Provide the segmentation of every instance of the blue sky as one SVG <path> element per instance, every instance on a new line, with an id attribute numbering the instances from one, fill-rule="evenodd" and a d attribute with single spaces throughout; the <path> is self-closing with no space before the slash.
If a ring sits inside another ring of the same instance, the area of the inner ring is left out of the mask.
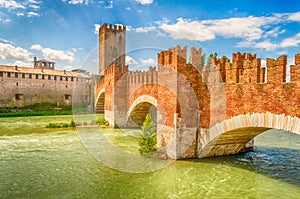
<path id="1" fill-rule="evenodd" d="M 147 65 L 156 65 L 156 52 L 176 45 L 202 47 L 205 54 L 217 52 L 219 56 L 225 55 L 230 58 L 232 53 L 237 51 L 255 53 L 261 58 L 271 57 L 275 58 L 282 54 L 288 55 L 289 65 L 293 63 L 294 54 L 300 53 L 300 1 L 258 0 L 241 1 L 231 0 L 219 0 L 214 1 L 198 0 L 173 1 L 168 0 L 49 0 L 0 0 L 0 64 L 27 66 L 32 66 L 33 57 L 36 56 L 40 59 L 44 58 L 57 62 L 56 69 L 67 69 L 84 68 L 96 73 L 98 65 L 97 55 L 98 49 L 98 40 L 97 29 L 101 23 L 114 23 L 127 25 L 127 54 L 131 70 L 142 69 Z"/>

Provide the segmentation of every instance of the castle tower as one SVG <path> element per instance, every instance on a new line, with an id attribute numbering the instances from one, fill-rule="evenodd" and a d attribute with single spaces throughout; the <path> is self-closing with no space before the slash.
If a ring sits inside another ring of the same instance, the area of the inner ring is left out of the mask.
<path id="1" fill-rule="evenodd" d="M 104 70 L 112 64 L 119 65 L 117 66 L 125 65 L 125 57 L 126 31 L 126 27 L 124 26 L 108 24 L 104 24 L 100 27 L 99 32 L 99 73 L 100 75 L 104 75 Z"/>

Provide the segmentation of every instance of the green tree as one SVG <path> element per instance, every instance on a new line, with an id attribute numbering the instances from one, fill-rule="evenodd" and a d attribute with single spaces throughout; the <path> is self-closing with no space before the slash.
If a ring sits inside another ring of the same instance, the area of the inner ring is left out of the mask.
<path id="1" fill-rule="evenodd" d="M 205 56 L 207 55 L 203 54 L 201 57 L 201 66 L 204 66 L 205 62 Z"/>
<path id="2" fill-rule="evenodd" d="M 140 146 L 139 151 L 142 155 L 143 154 L 155 151 L 157 150 L 156 144 L 157 145 L 156 125 L 151 119 L 151 116 L 148 114 L 147 113 L 144 123 L 143 121 L 141 136 L 138 141 Z"/>
<path id="3" fill-rule="evenodd" d="M 225 56 L 222 56 L 222 59 L 229 60 L 227 57 L 228 56 L 223 55 Z"/>
<path id="4" fill-rule="evenodd" d="M 213 54 L 210 54 L 207 60 L 207 66 L 210 67 L 212 62 Z"/>

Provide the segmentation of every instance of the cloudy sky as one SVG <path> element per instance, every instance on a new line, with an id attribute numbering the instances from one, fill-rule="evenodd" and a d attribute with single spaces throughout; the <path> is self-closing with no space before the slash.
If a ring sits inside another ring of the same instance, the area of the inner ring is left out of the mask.
<path id="1" fill-rule="evenodd" d="M 202 47 L 205 54 L 217 52 L 219 56 L 225 55 L 230 58 L 232 52 L 246 52 L 255 53 L 263 59 L 270 57 L 275 58 L 283 54 L 288 55 L 290 64 L 292 65 L 294 54 L 300 53 L 300 0 L 280 0 L 250 0 L 246 1 L 226 0 L 211 1 L 203 0 L 187 0 L 183 1 L 159 0 L 50 0 L 0 0 L 0 64 L 27 66 L 32 66 L 33 57 L 36 56 L 40 59 L 44 58 L 57 62 L 57 69 L 67 69 L 84 68 L 96 73 L 98 65 L 97 55 L 98 45 L 98 38 L 97 31 L 100 24 L 105 23 L 122 24 L 127 26 L 127 49 L 128 61 L 132 70 L 139 69 L 148 65 L 156 65 L 156 52 L 176 45 Z"/>

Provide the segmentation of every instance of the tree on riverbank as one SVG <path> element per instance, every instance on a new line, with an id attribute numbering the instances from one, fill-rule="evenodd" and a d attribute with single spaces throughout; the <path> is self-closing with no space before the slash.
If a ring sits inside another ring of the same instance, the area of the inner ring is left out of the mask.
<path id="1" fill-rule="evenodd" d="M 152 152 L 157 150 L 156 144 L 157 145 L 156 125 L 151 119 L 151 116 L 148 114 L 147 113 L 144 123 L 143 121 L 142 129 L 141 138 L 139 138 L 139 146 L 140 146 L 139 151 L 142 155 L 143 154 L 147 153 Z"/>

